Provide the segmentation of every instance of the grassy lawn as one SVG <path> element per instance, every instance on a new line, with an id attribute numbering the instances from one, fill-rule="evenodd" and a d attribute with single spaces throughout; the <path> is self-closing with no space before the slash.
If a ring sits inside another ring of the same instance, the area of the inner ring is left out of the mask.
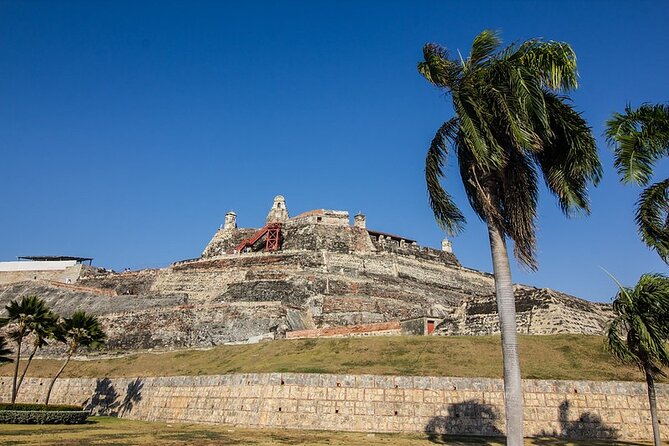
<path id="1" fill-rule="evenodd" d="M 87 425 L 0 425 L 0 444 L 5 446 L 16 445 L 149 445 L 166 446 L 189 445 L 197 446 L 214 445 L 252 445 L 256 446 L 275 445 L 322 445 L 357 446 L 363 444 L 367 446 L 425 446 L 437 444 L 448 445 L 504 445 L 503 439 L 491 439 L 471 437 L 453 437 L 429 436 L 425 434 L 374 434 L 335 432 L 268 429 L 248 429 L 217 425 L 151 423 L 106 417 L 92 417 Z M 554 439 L 527 439 L 525 445 L 558 446 L 645 445 L 651 443 L 617 442 L 594 441 L 572 442 Z"/>
<path id="2" fill-rule="evenodd" d="M 72 361 L 62 377 L 128 377 L 220 374 L 254 372 L 292 372 L 475 377 L 502 377 L 502 362 L 499 336 L 461 337 L 391 337 L 285 340 L 249 345 L 221 346 L 206 350 L 186 350 L 158 353 L 147 352 L 109 359 Z M 524 378 L 547 379 L 604 380 L 642 380 L 641 374 L 636 369 L 618 364 L 603 349 L 603 339 L 598 336 L 570 335 L 520 336 L 521 366 Z M 62 362 L 54 360 L 35 360 L 28 375 L 47 377 L 53 375 Z M 0 366 L 0 375 L 8 376 L 12 374 L 12 364 Z"/>

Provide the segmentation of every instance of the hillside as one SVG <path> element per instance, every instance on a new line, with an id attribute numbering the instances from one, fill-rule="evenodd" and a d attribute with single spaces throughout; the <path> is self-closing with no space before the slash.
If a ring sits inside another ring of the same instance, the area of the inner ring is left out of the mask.
<path id="1" fill-rule="evenodd" d="M 457 337 L 404 337 L 391 337 L 285 340 L 249 345 L 221 346 L 206 350 L 185 350 L 160 353 L 139 353 L 116 358 L 72 361 L 63 377 L 125 377 L 216 374 L 258 372 L 289 372 L 445 376 L 470 377 L 502 377 L 502 365 L 499 336 Z M 618 364 L 604 351 L 601 337 L 580 335 L 556 335 L 552 336 L 520 336 L 520 345 L 523 378 L 544 379 L 605 380 L 641 380 L 641 376 L 636 369 Z M 56 360 L 40 359 L 33 362 L 29 375 L 42 377 L 51 376 L 62 362 Z M 0 375 L 9 376 L 12 372 L 12 365 L 5 365 L 0 368 Z"/>

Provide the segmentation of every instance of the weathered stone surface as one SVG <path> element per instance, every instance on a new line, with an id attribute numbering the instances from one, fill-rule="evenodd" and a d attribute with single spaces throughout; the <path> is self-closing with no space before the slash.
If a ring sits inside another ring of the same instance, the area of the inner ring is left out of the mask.
<path id="1" fill-rule="evenodd" d="M 240 426 L 374 432 L 432 432 L 442 434 L 496 436 L 503 435 L 505 428 L 503 416 L 503 382 L 497 379 L 408 376 L 334 375 L 274 373 L 203 376 L 183 376 L 138 378 L 60 379 L 54 387 L 51 402 L 80 405 L 97 414 L 152 421 L 202 423 L 222 423 Z M 524 380 L 525 430 L 527 436 L 555 436 L 571 439 L 594 439 L 649 440 L 652 435 L 646 390 L 643 383 L 534 380 Z M 48 379 L 30 378 L 23 384 L 18 399 L 24 402 L 42 402 Z M 657 384 L 657 393 L 661 436 L 669 435 L 669 385 Z M 11 377 L 0 377 L 0 401 L 8 402 Z"/>
<path id="2" fill-rule="evenodd" d="M 314 210 L 289 218 L 283 197 L 277 197 L 268 218 L 282 223 L 281 248 L 275 252 L 264 252 L 265 242 L 262 236 L 245 254 L 234 253 L 234 247 L 257 232 L 252 228 L 237 228 L 234 213 L 227 213 L 225 226 L 218 230 L 199 259 L 178 262 L 165 269 L 118 273 L 83 266 L 80 278 L 73 285 L 36 280 L 0 285 L 0 309 L 13 299 L 32 294 L 42 296 L 59 314 L 68 315 L 78 308 L 99 315 L 110 335 L 107 349 L 180 348 L 194 346 L 205 346 L 263 338 L 271 334 L 281 338 L 286 331 L 324 328 L 388 322 L 430 316 L 443 320 L 434 334 L 480 335 L 498 332 L 493 276 L 463 267 L 452 252 L 421 247 L 408 238 L 366 229 L 365 225 L 351 226 L 346 211 Z M 590 303 L 552 290 L 516 286 L 519 332 L 534 334 L 575 333 L 599 334 L 610 317 L 610 306 Z"/>

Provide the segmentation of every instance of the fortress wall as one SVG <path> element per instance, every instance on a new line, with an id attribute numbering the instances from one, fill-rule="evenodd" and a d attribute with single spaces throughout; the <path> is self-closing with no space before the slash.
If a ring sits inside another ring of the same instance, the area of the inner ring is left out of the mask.
<path id="1" fill-rule="evenodd" d="M 7 268 L 0 271 L 0 285 L 10 284 L 33 280 L 52 281 L 63 283 L 75 283 L 81 274 L 82 265 L 78 264 L 68 265 L 76 262 L 3 262 L 6 264 L 19 264 L 24 267 L 15 269 Z M 66 266 L 56 265 L 56 269 L 52 264 L 69 264 Z M 36 269 L 29 269 L 23 265 L 33 266 Z M 41 270 L 39 265 L 32 264 L 41 264 Z"/>
<path id="2" fill-rule="evenodd" d="M 61 379 L 56 383 L 52 396 L 52 403 L 82 404 L 95 413 L 115 415 L 133 419 L 170 422 L 221 423 L 240 426 L 372 432 L 432 432 L 465 435 L 498 436 L 504 431 L 502 381 L 498 379 L 475 378 L 405 377 L 362 375 L 277 374 L 238 374 L 217 376 L 90 379 Z M 641 383 L 533 380 L 525 380 L 525 428 L 527 436 L 560 436 L 572 438 L 652 439 L 652 434 L 645 385 Z M 19 394 L 19 400 L 27 402 L 42 401 L 48 383 L 47 379 L 30 378 L 26 381 Z M 661 436 L 669 437 L 669 385 L 658 384 L 657 391 Z M 0 377 L 0 401 L 9 401 L 10 377 Z"/>

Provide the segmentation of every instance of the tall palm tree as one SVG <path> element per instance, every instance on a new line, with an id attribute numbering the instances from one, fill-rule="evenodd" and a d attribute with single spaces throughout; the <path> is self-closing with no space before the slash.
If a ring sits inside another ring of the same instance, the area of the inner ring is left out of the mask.
<path id="1" fill-rule="evenodd" d="M 18 394 L 22 383 L 26 375 L 28 369 L 31 364 L 35 354 L 41 348 L 48 344 L 48 339 L 53 337 L 54 331 L 56 329 L 59 317 L 51 311 L 42 318 L 33 319 L 29 324 L 29 326 L 33 340 L 32 345 L 32 349 L 30 353 L 26 364 L 16 385 L 16 393 Z"/>
<path id="2" fill-rule="evenodd" d="M 620 289 L 613 302 L 613 309 L 615 316 L 608 329 L 605 341 L 607 350 L 623 362 L 636 365 L 645 375 L 647 386 L 655 445 L 660 446 L 660 437 L 654 381 L 657 376 L 667 376 L 662 370 L 662 366 L 669 366 L 669 352 L 666 343 L 669 338 L 669 278 L 659 274 L 643 274 L 634 288 L 627 288 L 619 285 Z"/>
<path id="3" fill-rule="evenodd" d="M 592 134 L 586 123 L 562 94 L 577 87 L 576 56 L 567 43 L 533 40 L 501 49 L 501 41 L 497 33 L 485 30 L 475 38 L 468 59 L 451 60 L 446 49 L 436 44 L 424 45 L 424 60 L 418 64 L 418 70 L 429 82 L 450 94 L 455 115 L 439 128 L 427 152 L 425 172 L 430 205 L 439 224 L 452 235 L 462 230 L 466 219 L 439 182 L 444 176 L 444 165 L 450 149 L 455 154 L 468 200 L 477 216 L 487 224 L 492 257 L 504 363 L 505 405 L 508 445 L 521 445 L 523 440 L 523 415 L 521 378 L 518 354 L 515 303 L 506 240 L 513 240 L 515 256 L 521 264 L 536 270 L 535 237 L 539 174 L 543 175 L 547 188 L 556 198 L 563 212 L 569 217 L 580 211 L 588 213 L 588 185 L 600 181 L 601 166 Z"/>
<path id="4" fill-rule="evenodd" d="M 7 317 L 3 319 L 4 324 L 9 324 L 7 331 L 8 336 L 16 344 L 14 373 L 13 375 L 11 403 L 15 404 L 18 389 L 17 380 L 21 355 L 21 347 L 24 340 L 33 331 L 36 326 L 40 326 L 46 324 L 53 315 L 46 305 L 45 301 L 35 296 L 28 296 L 23 298 L 20 302 L 12 301 L 5 307 L 7 313 Z"/>
<path id="5" fill-rule="evenodd" d="M 650 185 L 655 162 L 669 155 L 669 105 L 661 104 L 645 104 L 635 109 L 628 105 L 623 114 L 615 113 L 607 123 L 606 135 L 610 144 L 614 146 L 615 154 L 615 165 L 623 183 L 635 183 L 641 186 L 647 186 L 639 197 L 635 214 L 635 221 L 643 242 L 650 248 L 655 250 L 665 262 L 669 264 L 669 177 Z"/>
<path id="6" fill-rule="evenodd" d="M 10 363 L 14 361 L 13 360 L 10 356 L 10 355 L 12 353 L 12 349 L 8 348 L 6 339 L 2 336 L 0 336 L 0 364 Z"/>
<path id="7" fill-rule="evenodd" d="M 48 405 L 52 389 L 57 379 L 62 373 L 69 362 L 73 354 L 81 347 L 94 349 L 100 347 L 106 341 L 106 336 L 97 318 L 82 311 L 77 311 L 69 318 L 64 318 L 58 327 L 55 333 L 56 338 L 65 344 L 67 348 L 65 362 L 51 381 L 47 391 L 45 403 Z"/>

